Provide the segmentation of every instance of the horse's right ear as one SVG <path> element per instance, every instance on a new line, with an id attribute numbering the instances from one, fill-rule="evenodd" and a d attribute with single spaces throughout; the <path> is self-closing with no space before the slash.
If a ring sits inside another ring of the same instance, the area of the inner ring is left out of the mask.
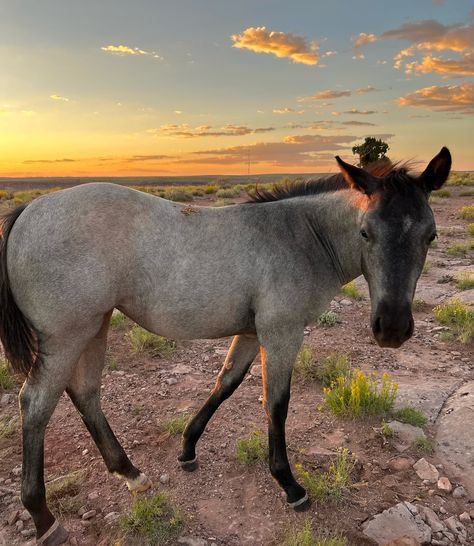
<path id="1" fill-rule="evenodd" d="M 447 147 L 443 147 L 441 150 L 430 162 L 423 173 L 421 174 L 419 179 L 424 186 L 427 192 L 439 189 L 444 184 L 448 177 L 450 172 L 452 161 L 451 155 Z"/>
<path id="2" fill-rule="evenodd" d="M 335 158 L 346 181 L 350 187 L 368 195 L 374 193 L 377 187 L 377 182 L 376 178 L 365 170 L 349 164 L 345 162 L 337 155 Z"/>

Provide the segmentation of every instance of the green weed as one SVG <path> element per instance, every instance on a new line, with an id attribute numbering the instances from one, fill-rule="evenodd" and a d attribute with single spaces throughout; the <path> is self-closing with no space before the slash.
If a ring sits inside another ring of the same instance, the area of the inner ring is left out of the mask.
<path id="1" fill-rule="evenodd" d="M 466 256 L 470 251 L 474 249 L 474 241 L 471 240 L 465 243 L 456 243 L 450 246 L 446 250 L 446 254 L 453 256 Z"/>
<path id="2" fill-rule="evenodd" d="M 112 314 L 110 322 L 111 327 L 115 329 L 123 329 L 126 327 L 127 321 L 127 317 L 121 312 L 115 309 Z"/>
<path id="3" fill-rule="evenodd" d="M 474 223 L 469 223 L 467 227 L 468 234 L 472 237 L 474 237 Z"/>
<path id="4" fill-rule="evenodd" d="M 431 439 L 427 437 L 423 436 L 420 436 L 416 438 L 414 442 L 414 446 L 417 450 L 421 452 L 431 454 L 434 450 L 433 443 Z"/>
<path id="5" fill-rule="evenodd" d="M 390 438 L 394 437 L 394 432 L 393 430 L 387 422 L 383 421 L 382 423 L 381 430 L 382 435 L 386 438 Z"/>
<path id="6" fill-rule="evenodd" d="M 427 261 L 425 261 L 422 271 L 423 274 L 426 274 L 431 270 L 432 266 L 431 262 Z"/>
<path id="7" fill-rule="evenodd" d="M 331 386 L 324 389 L 325 402 L 330 411 L 339 416 L 351 416 L 355 417 L 367 415 L 381 415 L 389 413 L 392 410 L 398 387 L 397 383 L 392 381 L 391 377 L 387 372 L 382 375 L 380 385 L 375 373 L 370 373 L 366 375 L 362 370 L 355 369 L 350 376 L 344 375 L 338 376 Z"/>
<path id="8" fill-rule="evenodd" d="M 14 434 L 18 427 L 19 423 L 18 419 L 16 417 L 0 416 L 0 438 L 6 438 Z"/>
<path id="9" fill-rule="evenodd" d="M 456 280 L 456 287 L 461 290 L 467 290 L 473 288 L 474 288 L 474 273 L 468 271 L 464 271 Z"/>
<path id="10" fill-rule="evenodd" d="M 345 295 L 355 300 L 359 301 L 363 299 L 363 295 L 361 294 L 354 281 L 352 281 L 341 287 L 341 292 Z"/>
<path id="11" fill-rule="evenodd" d="M 449 327 L 454 338 L 464 343 L 470 343 L 474 338 L 474 305 L 463 304 L 460 300 L 455 299 L 450 302 L 438 306 L 433 309 L 434 314 L 436 318 L 440 323 Z"/>
<path id="12" fill-rule="evenodd" d="M 236 444 L 236 459 L 239 464 L 253 465 L 257 463 L 266 461 L 268 457 L 268 441 L 267 436 L 263 431 L 256 430 L 245 438 L 240 438 Z"/>
<path id="13" fill-rule="evenodd" d="M 427 420 L 426 416 L 422 412 L 411 406 L 405 406 L 400 409 L 394 412 L 394 416 L 398 421 L 415 426 L 421 427 L 427 424 Z"/>
<path id="14" fill-rule="evenodd" d="M 300 350 L 296 359 L 294 367 L 294 371 L 296 375 L 304 381 L 312 381 L 316 379 L 316 370 L 314 364 L 314 358 L 313 351 L 311 347 L 307 345 L 303 345 Z"/>
<path id="15" fill-rule="evenodd" d="M 343 448 L 337 455 L 336 459 L 331 463 L 328 470 L 320 474 L 316 474 L 305 470 L 301 464 L 295 465 L 295 469 L 301 480 L 302 485 L 306 490 L 310 498 L 318 501 L 333 502 L 340 501 L 351 484 L 351 472 L 353 471 L 355 464 L 354 458 L 350 455 L 347 449 Z"/>
<path id="16" fill-rule="evenodd" d="M 228 188 L 224 188 L 220 189 L 216 192 L 216 196 L 219 198 L 231 198 L 239 196 L 241 192 L 241 188 L 239 186 L 235 186 L 235 187 Z"/>
<path id="17" fill-rule="evenodd" d="M 165 431 L 172 435 L 181 435 L 184 431 L 187 425 L 192 418 L 192 416 L 188 413 L 182 413 L 167 420 L 162 423 L 161 428 Z"/>
<path id="18" fill-rule="evenodd" d="M 144 497 L 137 497 L 133 500 L 130 513 L 122 518 L 120 523 L 123 530 L 133 535 L 144 545 L 151 546 L 168 544 L 177 537 L 184 523 L 184 518 L 178 510 L 170 500 L 169 494 L 163 491 L 152 495 Z"/>
<path id="19" fill-rule="evenodd" d="M 147 353 L 153 356 L 160 356 L 164 357 L 169 355 L 176 349 L 176 344 L 173 340 L 169 340 L 165 337 L 154 334 L 146 330 L 138 325 L 134 325 L 130 331 L 126 335 L 130 342 L 131 346 L 133 352 L 138 354 Z"/>
<path id="20" fill-rule="evenodd" d="M 474 205 L 469 205 L 462 207 L 459 211 L 459 217 L 466 220 L 474 220 Z"/>
<path id="21" fill-rule="evenodd" d="M 336 313 L 332 311 L 328 311 L 319 316 L 318 321 L 317 321 L 319 325 L 331 327 L 337 324 L 339 321 L 338 317 Z"/>
<path id="22" fill-rule="evenodd" d="M 474 189 L 468 189 L 460 191 L 459 195 L 464 197 L 465 196 L 469 197 L 474 196 Z"/>
<path id="23" fill-rule="evenodd" d="M 333 352 L 321 359 L 315 371 L 315 378 L 325 386 L 329 387 L 339 377 L 349 377 L 351 372 L 351 365 L 350 356 L 345 353 L 341 353 Z"/>
<path id="24" fill-rule="evenodd" d="M 431 195 L 442 198 L 447 198 L 451 197 L 451 193 L 450 192 L 447 188 L 441 188 L 441 189 L 433 191 Z"/>
<path id="25" fill-rule="evenodd" d="M 13 388 L 15 384 L 14 376 L 8 363 L 8 362 L 0 357 L 0 388 L 4 390 L 9 390 Z"/>
<path id="26" fill-rule="evenodd" d="M 283 540 L 280 544 L 280 546 L 349 546 L 347 541 L 342 535 L 328 535 L 314 534 L 311 521 L 308 517 L 302 527 L 289 529 L 286 533 Z"/>

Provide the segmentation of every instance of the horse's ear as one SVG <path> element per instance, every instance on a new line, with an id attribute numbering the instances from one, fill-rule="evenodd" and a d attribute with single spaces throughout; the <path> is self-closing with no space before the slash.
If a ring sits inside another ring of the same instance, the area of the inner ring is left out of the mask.
<path id="1" fill-rule="evenodd" d="M 372 175 L 363 169 L 357 167 L 344 162 L 338 155 L 335 158 L 346 181 L 350 187 L 368 195 L 374 193 L 377 187 L 377 179 Z"/>
<path id="2" fill-rule="evenodd" d="M 447 147 L 443 147 L 439 153 L 432 159 L 419 179 L 422 183 L 428 192 L 439 189 L 444 184 L 448 177 L 450 172 L 452 161 L 451 155 Z"/>

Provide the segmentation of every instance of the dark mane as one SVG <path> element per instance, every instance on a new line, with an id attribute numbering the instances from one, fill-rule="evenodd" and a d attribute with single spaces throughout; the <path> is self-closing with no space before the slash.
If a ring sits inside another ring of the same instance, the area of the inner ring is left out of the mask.
<path id="1" fill-rule="evenodd" d="M 334 192 L 350 188 L 341 173 L 338 173 L 324 178 L 307 180 L 303 179 L 288 180 L 282 183 L 275 183 L 271 189 L 261 188 L 256 185 L 255 190 L 251 191 L 249 195 L 249 202 L 253 202 L 258 203 L 276 201 L 301 196 L 316 195 L 329 192 Z M 391 187 L 395 189 L 401 189 L 405 187 L 407 183 L 411 183 L 413 180 L 409 173 L 412 169 L 414 165 L 413 161 L 397 162 L 392 163 L 386 160 L 379 160 L 364 169 L 376 177 L 384 178 L 383 187 Z"/>

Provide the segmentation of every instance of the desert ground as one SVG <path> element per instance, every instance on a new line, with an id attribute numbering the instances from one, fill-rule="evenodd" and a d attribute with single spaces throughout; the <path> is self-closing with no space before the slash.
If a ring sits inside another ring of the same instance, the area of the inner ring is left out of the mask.
<path id="1" fill-rule="evenodd" d="M 349 356 L 352 367 L 380 375 L 386 371 L 398 385 L 395 409 L 410 404 L 428 418 L 420 433 L 396 425 L 392 416 L 338 417 L 326 408 L 323 385 L 295 374 L 287 426 L 287 440 L 290 462 L 316 474 L 325 472 L 344 447 L 354 460 L 350 481 L 339 499 L 315 499 L 306 513 L 296 513 L 288 507 L 264 460 L 245 465 L 236 459 L 236 443 L 256 431 L 266 431 L 266 417 L 261 405 L 261 375 L 258 359 L 236 393 L 219 408 L 198 445 L 199 468 L 191 474 L 180 469 L 176 459 L 180 449 L 180 437 L 165 423 L 195 413 L 207 399 L 231 339 L 178 342 L 175 350 L 157 355 L 133 351 L 127 334 L 134 324 L 128 319 L 118 319 L 110 329 L 102 395 L 105 414 L 133 462 L 153 480 L 153 489 L 142 496 L 166 490 L 184 522 L 169 544 L 232 546 L 295 544 L 340 544 L 355 545 L 384 544 L 397 537 L 389 530 L 396 517 L 383 526 L 386 536 L 378 539 L 371 523 L 376 515 L 393 508 L 406 511 L 423 537 L 403 544 L 474 545 L 474 354 L 472 341 L 466 344 L 450 336 L 449 327 L 437 321 L 432 308 L 456 298 L 468 305 L 474 301 L 474 288 L 460 289 L 458 280 L 473 270 L 473 248 L 467 226 L 474 220 L 460 218 L 459 209 L 473 204 L 472 185 L 448 185 L 449 196 L 437 195 L 432 201 L 439 237 L 429 253 L 425 269 L 419 280 L 414 309 L 416 330 L 413 338 L 399 349 L 382 349 L 375 344 L 369 325 L 370 300 L 364 278 L 355 280 L 361 299 L 342 293 L 330 304 L 336 324 L 314 324 L 307 328 L 304 343 L 308 347 L 315 366 L 331 352 Z M 69 545 L 148 544 L 147 539 L 123 526 L 133 500 L 124 483 L 107 472 L 101 457 L 69 398 L 64 394 L 47 429 L 45 448 L 45 475 L 47 483 L 57 483 L 73 475 L 73 487 L 65 488 L 55 506 L 70 534 Z M 0 545 L 34 544 L 32 522 L 19 501 L 21 462 L 21 439 L 17 398 L 18 384 L 0 392 L 3 431 L 0 435 Z M 299 529 L 311 524 L 315 534 L 340 537 L 340 542 L 289 542 L 288 533 Z M 214 193 L 194 196 L 191 204 L 209 206 L 236 203 L 245 199 L 244 194 L 219 198 Z M 429 476 L 417 471 L 420 458 L 434 465 L 426 465 Z M 419 443 L 420 434 L 429 439 Z"/>

